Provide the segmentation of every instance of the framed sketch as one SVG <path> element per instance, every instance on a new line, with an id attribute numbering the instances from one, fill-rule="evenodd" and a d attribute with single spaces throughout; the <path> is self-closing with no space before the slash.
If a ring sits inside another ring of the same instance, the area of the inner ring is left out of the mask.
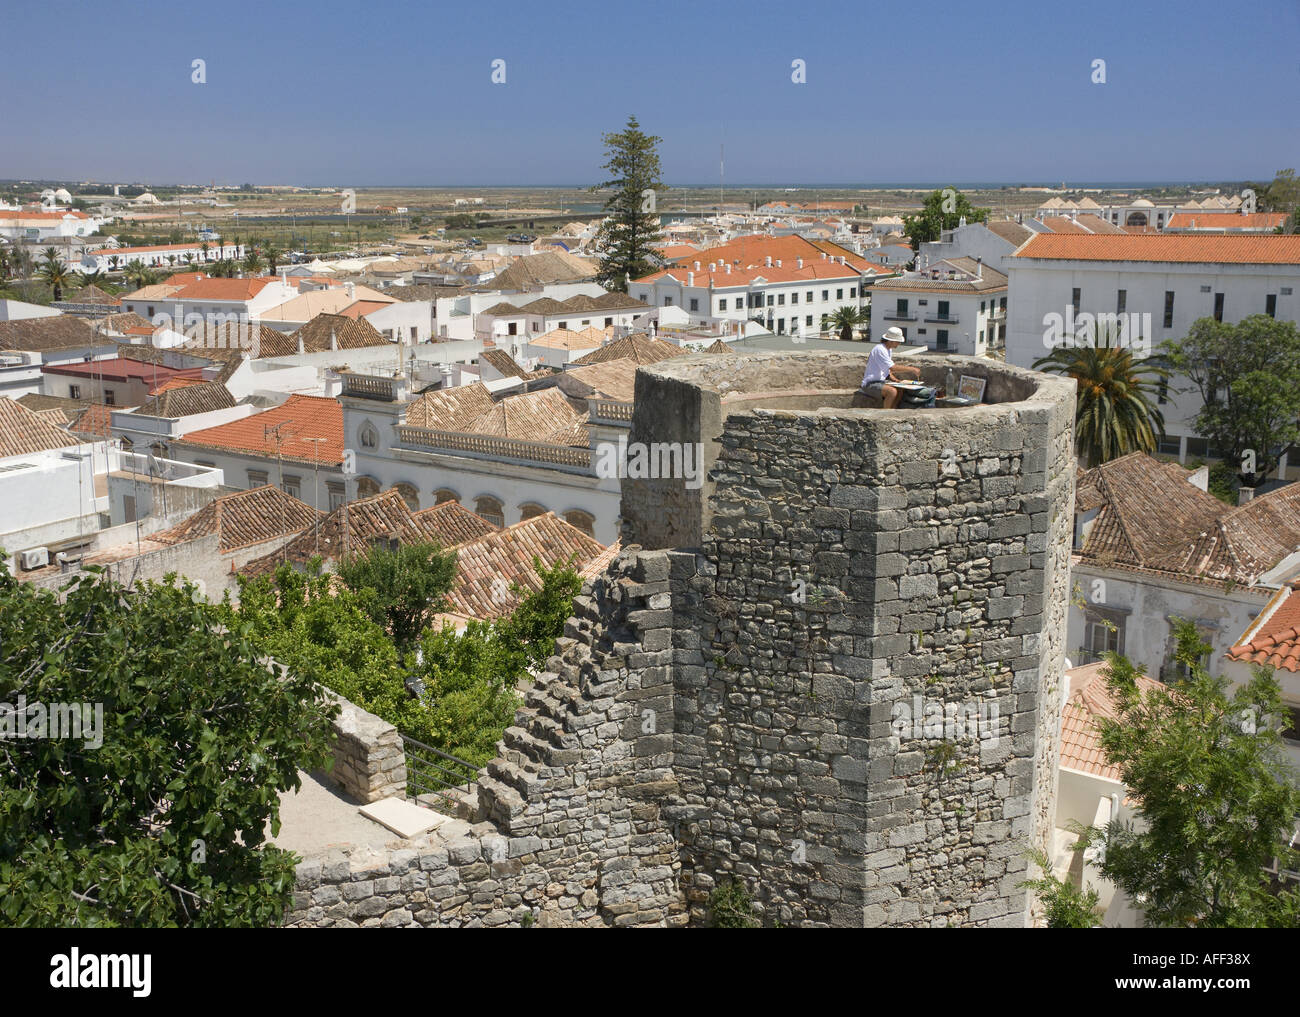
<path id="1" fill-rule="evenodd" d="M 957 395 L 970 398 L 974 402 L 978 403 L 982 402 L 987 382 L 986 379 L 972 376 L 962 375 L 959 382 Z"/>

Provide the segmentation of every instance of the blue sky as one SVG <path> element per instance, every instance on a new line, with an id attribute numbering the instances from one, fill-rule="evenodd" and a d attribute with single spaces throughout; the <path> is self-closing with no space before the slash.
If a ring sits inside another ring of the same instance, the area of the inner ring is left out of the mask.
<path id="1" fill-rule="evenodd" d="M 1275 170 L 1300 163 L 1300 0 L 1255 0 L 1242 8 L 1201 1 L 1102 0 L 1069 6 L 1050 0 L 968 3 L 711 3 L 538 2 L 309 4 L 47 3 L 9 0 L 0 21 L 10 40 L 58 39 L 67 42 L 28 62 L 9 44 L 0 66 L 0 92 L 7 100 L 0 178 L 46 177 L 167 183 L 208 181 L 334 185 L 587 185 L 600 180 L 601 132 L 619 129 L 630 112 L 662 140 L 663 177 L 669 185 L 717 184 L 719 144 L 725 145 L 727 184 L 1017 182 L 1271 179 Z M 194 59 L 206 60 L 206 84 L 190 81 Z M 1106 60 L 1106 84 L 1091 83 L 1094 59 Z M 505 60 L 506 83 L 492 84 L 492 60 Z M 806 84 L 790 80 L 795 59 L 806 60 Z"/>

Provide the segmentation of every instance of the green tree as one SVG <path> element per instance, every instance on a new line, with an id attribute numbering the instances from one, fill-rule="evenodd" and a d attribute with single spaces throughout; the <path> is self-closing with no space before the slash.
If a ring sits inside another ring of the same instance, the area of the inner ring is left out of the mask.
<path id="1" fill-rule="evenodd" d="M 268 265 L 270 274 L 274 275 L 277 271 L 280 259 L 283 257 L 283 253 L 278 247 L 273 244 L 268 244 L 264 249 L 263 254 Z"/>
<path id="2" fill-rule="evenodd" d="M 839 338 L 843 341 L 853 341 L 855 329 L 866 327 L 870 321 L 870 314 L 868 310 L 847 305 L 839 308 L 829 314 L 823 315 L 822 329 L 835 329 L 839 330 Z"/>
<path id="3" fill-rule="evenodd" d="M 532 593 L 517 584 L 512 584 L 512 590 L 519 599 L 516 609 L 497 623 L 507 641 L 516 648 L 518 655 L 513 667 L 515 673 L 521 672 L 526 665 L 540 671 L 553 653 L 555 640 L 563 631 L 564 623 L 572 614 L 572 600 L 580 591 L 581 581 L 571 561 L 558 563 L 548 569 L 538 557 L 533 556 L 533 568 L 540 580 L 540 588 Z"/>
<path id="4" fill-rule="evenodd" d="M 63 290 L 75 288 L 79 280 L 77 276 L 59 257 L 52 248 L 47 250 L 39 273 L 41 278 L 51 289 L 53 293 L 53 300 L 57 301 L 62 299 Z"/>
<path id="5" fill-rule="evenodd" d="M 339 563 L 338 575 L 345 585 L 360 597 L 365 610 L 376 623 L 386 626 L 399 650 L 404 652 L 418 638 L 442 603 L 456 578 L 457 558 L 455 551 L 443 553 L 436 541 L 400 545 L 395 549 L 377 544 Z"/>
<path id="6" fill-rule="evenodd" d="M 251 274 L 257 274 L 262 268 L 264 263 L 262 257 L 257 248 L 251 248 L 247 252 L 242 264 L 245 271 Z"/>
<path id="7" fill-rule="evenodd" d="M 1070 341 L 1034 363 L 1034 369 L 1070 376 L 1077 382 L 1075 435 L 1076 451 L 1087 467 L 1091 468 L 1133 451 L 1154 452 L 1164 431 L 1163 416 L 1158 407 L 1158 394 L 1169 373 L 1158 358 L 1135 359 L 1130 347 L 1120 345 L 1114 331 L 1095 326 L 1085 341 Z"/>
<path id="8" fill-rule="evenodd" d="M 1257 667 L 1251 681 L 1228 694 L 1226 679 L 1209 674 L 1202 662 L 1212 648 L 1203 642 L 1192 623 L 1179 620 L 1175 626 L 1178 660 L 1188 677 L 1142 694 L 1135 680 L 1140 671 L 1119 654 L 1109 653 L 1103 675 L 1118 707 L 1116 718 L 1098 720 L 1101 744 L 1108 762 L 1118 767 L 1129 797 L 1136 803 L 1143 828 L 1118 820 L 1094 834 L 1105 850 L 1099 871 L 1141 906 L 1149 927 L 1294 927 L 1300 923 L 1300 889 L 1272 888 L 1263 868 L 1275 858 L 1300 860 L 1287 845 L 1300 811 L 1300 779 L 1287 761 L 1278 729 L 1283 712 L 1278 684 L 1270 670 Z"/>
<path id="9" fill-rule="evenodd" d="M 124 278 L 137 289 L 153 284 L 156 280 L 156 274 L 138 259 L 133 259 L 125 265 Z"/>
<path id="10" fill-rule="evenodd" d="M 221 608 L 204 603 L 190 584 L 147 583 L 133 593 L 95 573 L 71 582 L 65 598 L 13 578 L 0 566 L 0 710 L 24 697 L 27 704 L 99 704 L 103 722 L 94 738 L 0 739 L 5 777 L 0 783 L 0 919 L 5 925 L 70 927 L 265 926 L 280 921 L 294 886 L 295 856 L 265 842 L 279 831 L 279 794 L 300 787 L 299 771 L 324 765 L 329 755 L 332 708 L 314 682 L 300 673 L 274 674 L 243 628 L 222 626 Z"/>
<path id="11" fill-rule="evenodd" d="M 607 160 L 603 167 L 609 175 L 609 179 L 591 188 L 592 191 L 614 188 L 614 192 L 604 204 L 608 215 L 599 228 L 595 239 L 600 255 L 600 269 L 597 279 L 608 289 L 626 293 L 628 277 L 635 279 L 652 271 L 651 246 L 660 237 L 660 222 L 656 203 L 658 191 L 664 188 L 657 146 L 663 139 L 643 133 L 635 116 L 630 116 L 623 132 L 602 134 Z"/>
<path id="12" fill-rule="evenodd" d="M 1300 438 L 1300 334 L 1294 322 L 1280 321 L 1264 315 L 1253 315 L 1234 325 L 1207 318 L 1197 319 L 1186 338 L 1168 343 L 1168 359 L 1172 369 L 1189 378 L 1200 393 L 1203 405 L 1195 420 L 1196 430 L 1218 448 L 1225 459 L 1239 469 L 1243 485 L 1255 487 L 1278 465 L 1281 452 Z M 1244 471 L 1251 457 L 1246 451 L 1252 452 L 1255 463 L 1253 474 Z"/>
<path id="13" fill-rule="evenodd" d="M 1092 886 L 1085 890 L 1077 887 L 1069 880 L 1054 877 L 1048 856 L 1043 851 L 1034 851 L 1030 856 L 1042 873 L 1038 878 L 1020 883 L 1021 887 L 1033 890 L 1043 905 L 1048 928 L 1093 928 L 1101 925 L 1101 916 L 1099 911 L 1100 893 Z"/>
<path id="14" fill-rule="evenodd" d="M 973 207 L 966 195 L 953 188 L 932 191 L 924 200 L 921 211 L 916 215 L 904 215 L 904 231 L 912 244 L 913 250 L 919 250 L 919 243 L 938 240 L 943 230 L 956 228 L 963 217 L 969 223 L 988 221 L 989 209 Z M 950 198 L 948 205 L 952 210 L 945 210 L 945 201 Z M 951 191 L 952 195 L 946 195 L 945 191 Z"/>

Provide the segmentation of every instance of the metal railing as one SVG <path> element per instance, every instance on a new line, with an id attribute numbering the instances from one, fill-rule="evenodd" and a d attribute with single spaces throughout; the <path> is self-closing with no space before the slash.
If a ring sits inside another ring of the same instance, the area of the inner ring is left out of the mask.
<path id="1" fill-rule="evenodd" d="M 409 737 L 401 736 L 407 769 L 407 797 L 416 798 L 423 794 L 443 795 L 447 792 L 462 790 L 470 794 L 477 778 L 479 767 Z"/>

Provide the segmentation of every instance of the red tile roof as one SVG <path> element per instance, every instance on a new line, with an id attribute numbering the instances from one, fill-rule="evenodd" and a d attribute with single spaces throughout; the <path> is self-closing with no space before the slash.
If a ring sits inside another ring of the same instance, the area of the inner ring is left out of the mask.
<path id="1" fill-rule="evenodd" d="M 1119 767 L 1107 763 L 1096 722 L 1101 718 L 1116 720 L 1119 716 L 1117 705 L 1101 672 L 1107 665 L 1104 661 L 1073 668 L 1068 671 L 1069 697 L 1062 714 L 1060 767 L 1119 782 L 1121 778 Z M 1161 684 L 1145 675 L 1135 679 L 1140 692 L 1145 694 Z"/>
<path id="2" fill-rule="evenodd" d="M 273 540 L 277 537 L 298 533 L 311 525 L 318 514 L 309 505 L 269 484 L 260 487 L 219 497 L 177 525 L 152 535 L 152 539 L 168 544 L 180 543 L 216 532 L 219 536 L 219 552 L 225 553 Z"/>
<path id="3" fill-rule="evenodd" d="M 78 444 L 77 439 L 27 407 L 7 397 L 0 397 L 0 458 L 25 455 L 44 450 L 63 448 Z"/>
<path id="4" fill-rule="evenodd" d="M 1017 258 L 1037 258 L 1059 260 L 1261 264 L 1300 265 L 1300 235 L 1241 234 L 1179 234 L 1167 233 L 1075 236 L 1049 233 L 1034 236 L 1013 256 Z"/>
<path id="5" fill-rule="evenodd" d="M 87 362 L 42 366 L 42 373 L 99 379 L 107 381 L 140 381 L 158 385 L 175 378 L 190 378 L 202 381 L 202 368 L 173 368 L 121 357 Z"/>
<path id="6" fill-rule="evenodd" d="M 1231 659 L 1300 673 L 1300 583 L 1292 583 L 1278 591 L 1244 635 L 1241 641 L 1227 652 L 1226 656 Z"/>
<path id="7" fill-rule="evenodd" d="M 292 394 L 285 403 L 279 407 L 229 423 L 188 433 L 173 444 L 233 450 L 269 457 L 277 457 L 276 432 L 267 433 L 267 429 L 283 423 L 279 430 L 279 455 L 288 460 L 325 465 L 339 465 L 343 457 L 343 409 L 336 399 Z M 319 445 L 304 439 L 322 437 L 327 440 Z"/>

